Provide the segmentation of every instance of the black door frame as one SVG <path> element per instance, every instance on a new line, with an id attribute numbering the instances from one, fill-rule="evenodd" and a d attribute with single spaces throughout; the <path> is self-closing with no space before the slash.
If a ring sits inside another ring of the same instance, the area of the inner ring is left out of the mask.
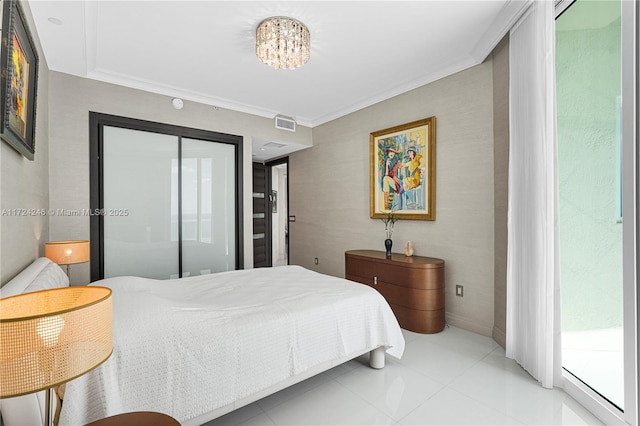
<path id="1" fill-rule="evenodd" d="M 287 264 L 290 264 L 290 247 L 289 240 L 290 242 L 289 201 L 290 197 L 289 196 L 289 158 L 288 156 L 265 162 L 265 166 L 269 168 L 267 188 L 272 188 L 272 180 L 271 167 L 286 164 L 287 168 L 286 193 L 286 207 L 287 211 L 286 220 L 286 227 L 288 234 L 286 238 L 286 245 Z M 272 221 L 269 219 L 268 236 L 269 239 L 267 243 L 271 248 L 273 243 Z M 271 208 L 271 199 L 269 203 L 269 208 Z M 271 258 L 271 264 L 273 263 Z"/>

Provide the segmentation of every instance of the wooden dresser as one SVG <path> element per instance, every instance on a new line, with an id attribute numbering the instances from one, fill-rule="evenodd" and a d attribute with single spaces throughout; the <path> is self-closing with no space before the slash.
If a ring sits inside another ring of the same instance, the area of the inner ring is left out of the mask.
<path id="1" fill-rule="evenodd" d="M 440 259 L 420 256 L 407 257 L 402 254 L 392 254 L 391 258 L 387 258 L 384 251 L 366 250 L 353 250 L 345 252 L 345 274 L 347 279 L 371 286 L 380 292 L 385 298 L 391 307 L 401 327 L 408 330 L 420 333 L 436 333 L 441 331 L 445 324 L 444 299 L 444 261 Z"/>

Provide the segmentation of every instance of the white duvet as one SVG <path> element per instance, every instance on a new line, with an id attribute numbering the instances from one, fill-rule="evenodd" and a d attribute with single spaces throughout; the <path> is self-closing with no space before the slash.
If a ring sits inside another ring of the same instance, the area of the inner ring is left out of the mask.
<path id="1" fill-rule="evenodd" d="M 67 384 L 59 425 L 80 425 L 108 416 L 130 411 L 154 411 L 164 413 L 184 422 L 267 388 L 324 362 L 341 359 L 380 346 L 385 346 L 389 355 L 399 358 L 404 351 L 404 341 L 396 319 L 383 297 L 367 286 L 310 271 L 298 266 L 287 266 L 227 272 L 182 279 L 163 281 L 132 277 L 109 278 L 95 283 L 113 289 L 113 354 L 103 365 Z"/>

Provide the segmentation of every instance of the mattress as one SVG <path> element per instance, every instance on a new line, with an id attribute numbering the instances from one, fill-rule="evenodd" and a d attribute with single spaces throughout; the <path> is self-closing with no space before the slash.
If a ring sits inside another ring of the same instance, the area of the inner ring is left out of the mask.
<path id="1" fill-rule="evenodd" d="M 346 280 L 317 273 L 298 266 L 277 267 L 226 272 L 174 280 L 156 280 L 134 277 L 115 277 L 92 283 L 113 289 L 113 354 L 104 364 L 67 384 L 59 425 L 83 424 L 112 415 L 134 411 L 154 411 L 168 414 L 181 422 L 185 422 L 268 388 L 328 361 L 348 358 L 380 346 L 385 347 L 389 355 L 399 358 L 404 351 L 404 340 L 396 319 L 383 297 L 372 288 Z"/>

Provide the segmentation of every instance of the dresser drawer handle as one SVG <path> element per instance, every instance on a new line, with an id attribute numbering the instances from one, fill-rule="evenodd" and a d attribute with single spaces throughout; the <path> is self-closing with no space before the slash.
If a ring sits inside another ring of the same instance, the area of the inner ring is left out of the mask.
<path id="1" fill-rule="evenodd" d="M 378 281 L 377 277 L 378 276 L 374 277 L 374 285 L 377 285 Z"/>

